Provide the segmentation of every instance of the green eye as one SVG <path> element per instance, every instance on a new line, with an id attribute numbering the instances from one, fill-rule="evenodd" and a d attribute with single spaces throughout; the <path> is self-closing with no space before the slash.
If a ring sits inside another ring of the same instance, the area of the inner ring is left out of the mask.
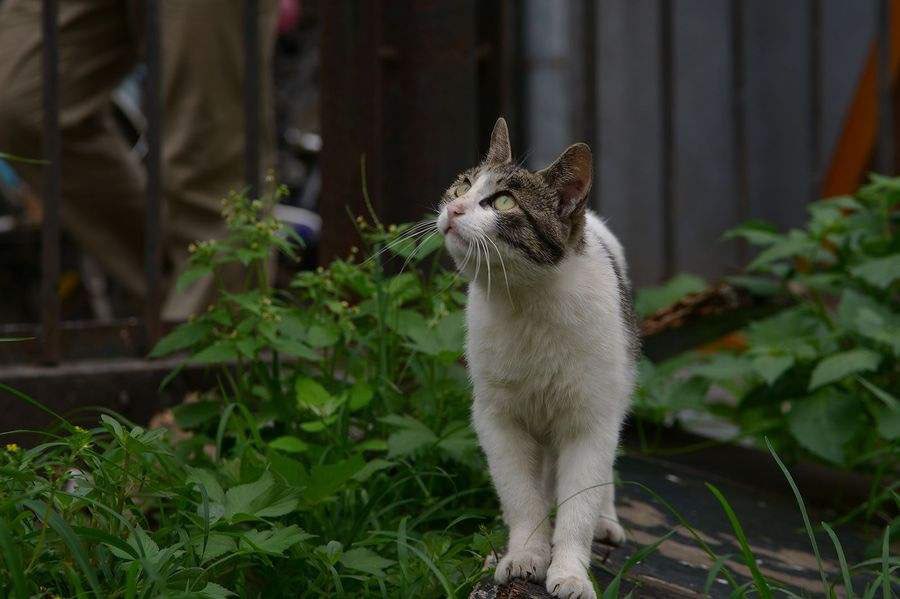
<path id="1" fill-rule="evenodd" d="M 460 197 L 470 190 L 470 185 L 466 182 L 462 182 L 456 186 L 453 191 L 455 197 Z"/>
<path id="2" fill-rule="evenodd" d="M 505 194 L 496 197 L 493 202 L 493 206 L 496 210 L 501 211 L 506 211 L 510 210 L 516 206 L 516 201 L 509 195 Z"/>

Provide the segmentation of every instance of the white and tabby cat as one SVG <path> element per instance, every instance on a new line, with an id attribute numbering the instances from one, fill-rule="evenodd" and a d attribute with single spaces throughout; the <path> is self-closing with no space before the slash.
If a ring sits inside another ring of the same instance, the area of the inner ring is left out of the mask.
<path id="1" fill-rule="evenodd" d="M 624 256 L 620 243 L 596 215 L 585 208 L 592 179 L 592 156 L 587 144 L 573 144 L 551 166 L 533 173 L 512 162 L 507 126 L 501 117 L 494 126 L 489 153 L 481 165 L 461 173 L 445 195 L 437 224 L 458 267 L 470 280 L 467 307 L 467 361 L 474 388 L 473 423 L 488 462 L 509 531 L 509 545 L 494 574 L 499 583 L 515 577 L 546 581 L 548 591 L 563 599 L 596 597 L 587 574 L 593 537 L 619 545 L 625 538 L 614 509 L 613 466 L 619 435 L 634 383 L 636 345 Z M 557 509 L 553 527 L 548 516 L 555 505 Z"/>

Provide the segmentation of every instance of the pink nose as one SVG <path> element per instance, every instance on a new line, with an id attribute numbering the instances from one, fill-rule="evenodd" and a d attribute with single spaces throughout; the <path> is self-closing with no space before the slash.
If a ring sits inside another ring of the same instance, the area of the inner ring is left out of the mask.
<path id="1" fill-rule="evenodd" d="M 453 216 L 462 216 L 465 212 L 465 207 L 461 204 L 455 204 L 450 206 L 449 215 L 452 219 Z"/>

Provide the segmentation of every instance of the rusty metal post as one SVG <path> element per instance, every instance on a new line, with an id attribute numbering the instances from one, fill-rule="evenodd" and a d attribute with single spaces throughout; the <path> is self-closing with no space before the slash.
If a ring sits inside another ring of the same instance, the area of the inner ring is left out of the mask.
<path id="1" fill-rule="evenodd" d="M 43 361 L 54 365 L 60 358 L 60 301 L 58 292 L 60 271 L 60 200 L 61 178 L 61 135 L 59 125 L 59 89 L 58 0 L 42 0 L 42 30 L 43 34 L 42 55 L 43 87 L 42 91 L 43 109 L 43 151 L 45 163 L 43 170 L 43 216 L 41 241 L 42 263 L 41 293 L 42 299 L 42 317 L 41 332 Z"/>
<path id="2" fill-rule="evenodd" d="M 145 325 L 148 342 L 153 345 L 161 335 L 160 313 L 162 301 L 161 272 L 162 205 L 161 162 L 161 132 L 162 120 L 160 96 L 161 82 L 161 51 L 158 0 L 146 0 L 145 28 L 147 74 L 145 82 L 145 111 L 147 122 L 147 151 L 146 164 L 147 172 L 145 234 L 145 272 L 147 279 L 147 294 L 145 310 Z"/>
<path id="3" fill-rule="evenodd" d="M 880 173 L 887 175 L 893 174 L 895 170 L 894 125 L 894 108 L 891 73 L 891 0 L 879 0 L 877 14 L 878 58 L 877 78 L 878 82 L 878 89 L 877 168 Z"/>
<path id="4" fill-rule="evenodd" d="M 244 66 L 243 83 L 245 134 L 245 179 L 250 197 L 256 197 L 260 191 L 260 102 L 259 95 L 260 73 L 260 48 L 258 0 L 244 0 Z"/>

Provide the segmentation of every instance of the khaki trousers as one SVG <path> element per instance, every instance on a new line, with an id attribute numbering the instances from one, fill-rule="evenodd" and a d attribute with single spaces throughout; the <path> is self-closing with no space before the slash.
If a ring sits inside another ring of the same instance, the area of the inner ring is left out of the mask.
<path id="1" fill-rule="evenodd" d="M 139 59 L 143 40 L 139 19 L 144 5 L 136 0 L 59 0 L 60 118 L 62 141 L 62 226 L 129 290 L 140 297 L 146 294 L 143 253 L 145 172 L 118 131 L 111 111 L 110 94 Z M 243 2 L 239 0 L 161 0 L 160 7 L 163 124 L 162 137 L 162 169 L 164 200 L 164 260 L 174 280 L 187 258 L 187 245 L 193 241 L 220 237 L 225 229 L 219 212 L 221 197 L 244 186 L 243 39 Z M 41 0 L 6 0 L 0 3 L 0 151 L 24 157 L 42 156 Z M 261 151 L 263 172 L 271 168 L 274 123 L 271 100 L 271 65 L 277 16 L 277 0 L 260 0 L 259 21 L 261 48 Z M 211 283 L 203 281 L 179 295 L 171 291 L 162 310 L 164 319 L 184 319 L 211 299 Z M 39 192 L 42 186 L 41 166 L 16 163 L 14 168 Z"/>

